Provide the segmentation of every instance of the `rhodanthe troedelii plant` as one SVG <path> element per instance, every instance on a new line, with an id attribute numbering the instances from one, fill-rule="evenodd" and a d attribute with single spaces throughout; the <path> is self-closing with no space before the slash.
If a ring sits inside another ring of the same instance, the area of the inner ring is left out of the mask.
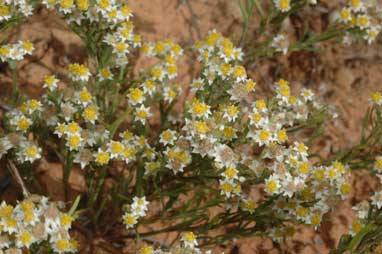
<path id="1" fill-rule="evenodd" d="M 0 141 L 0 158 L 8 162 L 13 173 L 24 176 L 17 178 L 24 187 L 24 182 L 38 193 L 33 172 L 40 164 L 55 160 L 63 164 L 62 177 L 66 201 L 70 201 L 70 188 L 69 177 L 74 167 L 81 167 L 88 188 L 81 203 L 78 197 L 69 212 L 63 213 L 63 204 L 52 202 L 45 197 L 31 195 L 24 191 L 25 199 L 14 206 L 2 202 L 0 206 L 0 253 L 20 253 L 24 250 L 68 253 L 77 251 L 81 246 L 69 234 L 73 220 L 78 218 L 78 228 L 92 230 L 112 243 L 122 237 L 115 237 L 116 230 L 125 239 L 135 239 L 136 251 L 143 254 L 158 253 L 202 253 L 204 247 L 219 246 L 241 236 L 257 235 L 267 237 L 279 243 L 292 234 L 299 225 L 309 225 L 318 230 L 323 219 L 337 201 L 346 199 L 351 190 L 350 177 L 354 156 L 341 156 L 329 162 L 318 163 L 309 157 L 309 146 L 320 133 L 322 124 L 335 116 L 332 108 L 322 103 L 310 89 L 303 89 L 298 93 L 293 93 L 288 81 L 281 78 L 272 85 L 274 96 L 266 98 L 256 94 L 256 82 L 249 77 L 243 63 L 245 55 L 231 40 L 215 30 L 210 31 L 203 40 L 195 42 L 193 50 L 201 67 L 199 76 L 194 78 L 190 85 L 175 83 L 178 71 L 177 62 L 184 54 L 180 45 L 169 39 L 155 42 L 142 42 L 141 37 L 134 33 L 131 11 L 125 1 L 109 0 L 72 0 L 14 1 L 0 0 L 0 21 L 6 26 L 15 24 L 33 13 L 33 9 L 41 6 L 61 16 L 86 44 L 89 56 L 84 63 L 70 63 L 67 67 L 67 77 L 63 79 L 52 73 L 44 78 L 42 98 L 29 98 L 19 91 L 17 81 L 17 63 L 34 50 L 33 43 L 25 39 L 0 46 L 0 60 L 8 63 L 13 75 L 13 91 L 9 109 L 4 118 Z M 359 35 L 371 43 L 381 30 L 374 23 L 372 7 L 361 1 L 352 0 L 340 15 L 349 33 Z M 382 193 L 376 192 L 370 202 L 364 201 L 354 207 L 359 218 L 351 224 L 349 240 L 358 239 L 373 214 L 382 207 Z M 281 32 L 268 45 L 268 50 L 285 53 L 305 48 L 321 38 L 291 46 Z M 315 1 L 298 1 L 276 0 L 269 15 L 285 15 Z M 137 52 L 139 47 L 143 57 L 155 59 L 155 63 L 134 76 L 130 70 L 131 52 Z M 161 243 L 150 237 L 175 231 L 179 234 L 171 243 Z M 379 120 L 382 96 L 376 92 L 372 97 Z M 379 174 L 382 170 L 382 158 L 376 157 L 373 169 Z M 301 130 L 311 130 L 311 138 L 300 139 Z M 112 188 L 105 188 L 105 179 L 114 178 Z M 119 168 L 117 175 L 111 173 L 111 168 Z M 377 229 L 375 225 L 364 236 Z M 260 11 L 259 3 L 252 3 Z M 347 248 L 340 245 L 339 252 Z M 111 213 L 119 216 L 102 216 Z"/>

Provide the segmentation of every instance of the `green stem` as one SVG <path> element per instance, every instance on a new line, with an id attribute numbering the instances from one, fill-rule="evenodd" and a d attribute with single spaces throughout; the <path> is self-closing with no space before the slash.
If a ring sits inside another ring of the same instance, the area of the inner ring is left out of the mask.
<path id="1" fill-rule="evenodd" d="M 136 173 L 136 185 L 135 183 L 136 191 L 136 195 L 140 197 L 144 195 L 143 179 L 145 168 L 144 170 L 144 165 L 142 161 L 143 160 L 139 160 Z"/>
<path id="2" fill-rule="evenodd" d="M 109 125 L 110 137 L 113 137 L 115 133 L 118 128 L 126 118 L 127 118 L 131 111 L 130 108 L 127 108 L 123 114 L 121 114 L 119 118 L 114 121 L 111 125 Z"/>
<path id="3" fill-rule="evenodd" d="M 67 152 L 66 161 L 64 165 L 63 174 L 64 193 L 66 202 L 69 198 L 69 179 L 71 171 L 73 164 L 73 154 L 68 150 Z"/>
<path id="4" fill-rule="evenodd" d="M 20 93 L 18 87 L 17 83 L 18 83 L 17 73 L 17 69 L 16 62 L 11 62 L 10 65 L 10 67 L 12 71 L 12 105 L 16 105 L 18 100 L 19 94 Z"/>
<path id="5" fill-rule="evenodd" d="M 82 196 L 77 196 L 68 213 L 70 215 L 74 215 L 75 212 L 78 207 L 81 197 Z"/>
<path id="6" fill-rule="evenodd" d="M 107 172 L 107 167 L 102 167 L 100 171 L 100 174 L 98 178 L 96 188 L 94 192 L 93 191 L 89 200 L 90 205 L 93 205 L 95 201 L 96 201 L 98 197 L 104 182 Z"/>

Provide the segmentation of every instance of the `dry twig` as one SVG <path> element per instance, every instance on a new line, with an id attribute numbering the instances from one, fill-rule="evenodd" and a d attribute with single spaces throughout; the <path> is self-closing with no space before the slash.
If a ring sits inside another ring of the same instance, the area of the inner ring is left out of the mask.
<path id="1" fill-rule="evenodd" d="M 27 189 L 16 166 L 15 165 L 12 161 L 8 161 L 9 169 L 11 173 L 16 180 L 17 182 L 20 186 L 22 188 L 23 194 L 26 197 L 30 196 L 30 192 Z"/>

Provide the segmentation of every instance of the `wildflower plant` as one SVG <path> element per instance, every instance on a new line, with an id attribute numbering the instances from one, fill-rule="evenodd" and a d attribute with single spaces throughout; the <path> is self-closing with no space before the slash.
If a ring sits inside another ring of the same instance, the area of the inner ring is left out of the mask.
<path id="1" fill-rule="evenodd" d="M 144 42 L 134 31 L 131 11 L 124 0 L 76 0 L 12 1 L 0 0 L 1 21 L 8 21 L 19 12 L 28 17 L 35 6 L 41 6 L 62 17 L 86 45 L 88 55 L 86 61 L 68 64 L 65 78 L 52 73 L 43 78 L 44 95 L 39 98 L 29 98 L 18 91 L 17 62 L 33 53 L 34 45 L 28 41 L 4 44 L 0 49 L 0 59 L 13 70 L 13 92 L 9 110 L 3 119 L 4 127 L 0 141 L 0 158 L 14 163 L 33 189 L 41 191 L 34 174 L 39 165 L 53 160 L 61 163 L 65 202 L 72 202 L 69 179 L 74 167 L 81 167 L 87 189 L 82 202 L 77 199 L 68 213 L 61 212 L 61 206 L 44 198 L 23 200 L 14 207 L 3 202 L 0 206 L 0 252 L 10 248 L 23 248 L 35 251 L 34 246 L 46 245 L 50 252 L 64 253 L 73 252 L 80 248 L 69 236 L 72 221 L 78 217 L 79 228 L 117 245 L 121 239 L 133 239 L 138 253 L 203 253 L 205 248 L 226 244 L 240 236 L 259 235 L 280 242 L 293 234 L 298 226 L 305 225 L 318 229 L 335 202 L 346 199 L 351 190 L 350 176 L 354 163 L 347 154 L 339 155 L 335 159 L 318 164 L 310 155 L 310 145 L 322 132 L 322 125 L 334 117 L 331 107 L 326 105 L 310 90 L 292 91 L 290 82 L 281 78 L 271 84 L 274 93 L 268 97 L 257 94 L 257 82 L 250 77 L 244 64 L 245 54 L 235 43 L 214 29 L 191 47 L 202 70 L 189 84 L 180 84 L 174 81 L 178 73 L 177 61 L 185 54 L 183 48 L 169 38 L 153 42 Z M 271 23 L 279 24 L 286 16 L 308 5 L 316 5 L 316 1 L 274 1 L 268 16 L 258 1 L 251 0 L 241 4 L 245 19 L 244 32 L 249 29 L 249 19 L 254 8 L 262 15 L 261 32 Z M 317 42 L 343 34 L 337 31 L 290 45 L 285 35 L 280 33 L 263 45 L 265 51 L 287 53 L 291 51 L 307 49 Z M 363 203 L 355 207 L 360 219 L 352 226 L 351 233 L 354 237 L 361 231 L 372 206 L 378 211 L 382 206 L 382 194 L 376 191 L 370 204 Z M 153 59 L 154 64 L 132 75 L 130 62 L 139 52 L 143 57 Z M 358 22 L 356 28 L 367 33 L 374 28 L 362 19 L 368 8 L 349 8 Z M 377 115 L 374 138 L 379 138 L 381 94 L 376 93 L 372 97 Z M 178 233 L 174 241 L 155 247 L 153 237 L 172 232 Z M 379 174 L 382 168 L 381 158 L 377 157 L 374 168 Z M 35 226 L 44 227 L 39 237 L 33 232 Z M 310 137 L 304 137 L 303 131 L 311 132 Z M 230 232 L 223 232 L 223 228 L 231 228 Z M 363 137 L 362 142 L 369 142 L 369 138 Z M 80 212 L 74 215 L 77 206 Z M 185 94 L 189 86 L 191 93 Z"/>
<path id="2" fill-rule="evenodd" d="M 75 206 L 67 213 L 61 211 L 64 207 L 63 203 L 52 202 L 46 197 L 35 195 L 25 196 L 25 199 L 13 206 L 3 201 L 0 205 L 0 226 L 1 230 L 0 245 L 2 253 L 22 253 L 26 250 L 34 252 L 42 251 L 60 253 L 75 253 L 78 249 L 77 241 L 70 236 L 69 232 L 76 215 L 74 214 Z"/>
<path id="3" fill-rule="evenodd" d="M 345 253 L 348 251 L 359 253 L 374 253 L 379 247 L 379 243 L 381 239 L 380 229 L 381 225 L 381 210 L 382 206 L 381 185 L 381 168 L 382 162 L 380 154 L 381 148 L 381 136 L 380 132 L 381 120 L 381 93 L 377 91 L 371 94 L 370 99 L 370 106 L 365 114 L 362 126 L 362 130 L 359 143 L 345 151 L 340 153 L 335 157 L 348 161 L 349 166 L 354 170 L 366 169 L 371 176 L 377 180 L 377 184 L 375 189 L 373 189 L 368 200 L 361 200 L 354 205 L 353 209 L 356 215 L 350 226 L 349 234 L 343 236 L 337 248 L 331 252 L 336 253 Z"/>
<path id="4" fill-rule="evenodd" d="M 306 12 L 306 15 L 314 14 L 315 9 L 320 8 L 318 1 L 312 0 L 274 0 L 272 5 L 268 5 L 256 0 L 239 0 L 240 7 L 244 22 L 241 38 L 241 44 L 247 51 L 247 55 L 245 60 L 250 61 L 258 60 L 270 57 L 278 53 L 282 53 L 304 51 L 319 51 L 321 48 L 319 43 L 334 40 L 341 41 L 346 44 L 350 44 L 357 41 L 365 41 L 369 44 L 375 41 L 380 33 L 381 11 L 377 1 L 355 0 L 350 0 L 340 4 L 340 8 L 333 11 L 327 27 L 320 33 L 314 32 L 311 26 L 308 22 L 304 22 L 304 26 L 297 39 L 292 40 L 289 36 L 285 25 L 290 17 L 301 12 Z M 257 14 L 260 18 L 259 25 L 255 28 L 254 38 L 248 38 L 248 31 L 251 27 L 255 27 L 252 21 Z M 245 45 L 252 45 L 247 50 Z"/>

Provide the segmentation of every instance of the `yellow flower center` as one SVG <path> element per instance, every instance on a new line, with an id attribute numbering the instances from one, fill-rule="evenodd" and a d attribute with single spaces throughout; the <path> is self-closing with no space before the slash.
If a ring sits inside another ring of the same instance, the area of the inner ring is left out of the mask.
<path id="1" fill-rule="evenodd" d="M 155 162 L 151 162 L 147 164 L 147 167 L 148 171 L 151 171 L 149 172 L 153 171 L 159 167 L 159 163 Z"/>
<path id="2" fill-rule="evenodd" d="M 91 121 L 97 119 L 97 114 L 98 112 L 96 108 L 94 107 L 87 107 L 86 109 L 85 107 L 84 114 L 84 118 L 87 120 Z"/>
<path id="3" fill-rule="evenodd" d="M 257 206 L 256 202 L 249 200 L 250 201 L 246 201 L 244 205 L 247 210 L 251 213 L 254 211 Z"/>
<path id="4" fill-rule="evenodd" d="M 100 73 L 103 78 L 107 78 L 111 76 L 111 73 L 109 69 L 105 68 L 104 68 L 102 69 L 101 69 Z"/>
<path id="5" fill-rule="evenodd" d="M 139 254 L 152 254 L 154 251 L 153 247 L 149 246 L 145 246 L 143 247 L 139 250 Z"/>
<path id="6" fill-rule="evenodd" d="M 73 219 L 70 215 L 66 214 L 62 214 L 60 219 L 61 223 L 64 227 L 70 226 L 73 220 Z"/>
<path id="7" fill-rule="evenodd" d="M 194 242 L 196 239 L 196 237 L 194 233 L 192 232 L 187 232 L 184 236 L 185 241 L 190 242 Z"/>
<path id="8" fill-rule="evenodd" d="M 170 131 L 166 131 L 162 133 L 162 136 L 164 140 L 168 141 L 172 140 L 172 136 L 173 137 L 171 132 Z"/>
<path id="9" fill-rule="evenodd" d="M 9 48 L 2 46 L 4 47 L 0 47 L 0 55 L 4 57 L 6 57 L 9 53 L 10 52 Z M 0 15 L 3 16 L 5 16 L 1 14 L 2 10 L 1 5 L 0 7 Z"/>
<path id="10" fill-rule="evenodd" d="M 261 130 L 259 136 L 260 140 L 263 142 L 267 141 L 270 137 L 270 133 L 266 130 Z"/>
<path id="11" fill-rule="evenodd" d="M 124 150 L 124 152 L 123 152 L 125 157 L 128 158 L 134 156 L 136 154 L 136 150 L 134 148 L 130 147 L 126 147 Z"/>
<path id="12" fill-rule="evenodd" d="M 169 98 L 174 99 L 176 96 L 176 92 L 173 90 L 169 90 L 167 95 L 168 95 Z"/>
<path id="13" fill-rule="evenodd" d="M 126 48 L 127 48 L 126 44 L 123 42 L 118 42 L 115 46 L 116 50 L 121 53 L 125 52 Z"/>
<path id="14" fill-rule="evenodd" d="M 74 3 L 74 1 L 72 0 L 61 0 L 60 2 L 60 6 L 65 9 L 68 9 L 72 7 Z"/>
<path id="15" fill-rule="evenodd" d="M 300 164 L 298 168 L 298 172 L 302 174 L 306 174 L 310 172 L 310 167 L 308 162 L 304 162 L 300 163 Z"/>
<path id="16" fill-rule="evenodd" d="M 259 101 L 258 99 L 255 103 L 255 107 L 259 110 L 262 110 L 266 108 L 266 105 L 265 100 L 261 99 Z"/>
<path id="17" fill-rule="evenodd" d="M 37 156 L 38 154 L 38 148 L 34 145 L 31 146 L 27 148 L 26 147 L 25 153 L 27 157 L 33 158 Z"/>
<path id="18" fill-rule="evenodd" d="M 283 129 L 279 131 L 278 134 L 278 139 L 280 142 L 284 142 L 288 140 L 288 136 L 286 131 L 287 130 Z"/>
<path id="19" fill-rule="evenodd" d="M 324 171 L 320 169 L 318 171 L 317 169 L 314 173 L 314 178 L 319 181 L 322 181 L 324 177 Z"/>
<path id="20" fill-rule="evenodd" d="M 220 71 L 224 74 L 222 75 L 227 75 L 231 69 L 231 65 L 227 63 L 226 64 L 222 64 L 220 67 Z"/>
<path id="21" fill-rule="evenodd" d="M 269 180 L 271 181 L 266 182 L 265 186 L 266 190 L 270 193 L 274 193 L 277 189 L 277 182 L 273 180 Z"/>
<path id="22" fill-rule="evenodd" d="M 218 40 L 222 37 L 221 33 L 215 32 L 214 32 L 210 34 L 206 37 L 205 42 L 208 46 L 214 46 Z"/>
<path id="23" fill-rule="evenodd" d="M 109 0 L 100 0 L 99 5 L 100 8 L 104 10 L 108 8 L 111 4 Z"/>
<path id="24" fill-rule="evenodd" d="M 168 73 L 171 74 L 176 74 L 177 73 L 177 69 L 176 65 L 169 65 L 167 68 Z"/>
<path id="25" fill-rule="evenodd" d="M 235 132 L 234 128 L 230 127 L 225 127 L 223 131 L 223 136 L 226 138 L 233 138 L 235 134 Z"/>
<path id="26" fill-rule="evenodd" d="M 84 11 L 85 11 L 89 8 L 89 4 L 88 0 L 77 0 L 77 5 L 79 10 Z"/>
<path id="27" fill-rule="evenodd" d="M 72 122 L 68 124 L 67 127 L 67 131 L 71 133 L 78 133 L 80 131 L 80 127 L 76 122 Z"/>
<path id="28" fill-rule="evenodd" d="M 19 239 L 21 243 L 25 245 L 29 244 L 32 240 L 32 237 L 30 233 L 28 232 L 24 232 L 20 234 Z"/>
<path id="29" fill-rule="evenodd" d="M 231 179 L 237 176 L 237 170 L 234 168 L 228 168 L 225 170 L 225 174 L 228 178 L 232 178 Z"/>
<path id="30" fill-rule="evenodd" d="M 131 214 L 130 214 L 126 216 L 124 222 L 125 220 L 125 224 L 127 225 L 130 225 L 131 226 L 136 224 L 137 222 L 136 217 Z"/>
<path id="31" fill-rule="evenodd" d="M 165 47 L 163 43 L 161 42 L 157 42 L 153 49 L 155 53 L 159 54 L 163 52 L 165 49 Z"/>
<path id="32" fill-rule="evenodd" d="M 0 16 L 8 16 L 10 13 L 10 7 L 6 5 L 2 5 L 4 4 L 0 5 Z"/>
<path id="33" fill-rule="evenodd" d="M 21 208 L 23 212 L 24 212 L 33 211 L 31 210 L 35 207 L 34 206 L 33 202 L 27 201 L 23 201 L 21 204 Z"/>
<path id="34" fill-rule="evenodd" d="M 358 25 L 364 27 L 368 25 L 369 23 L 369 18 L 366 16 L 361 16 L 359 17 L 358 17 L 357 21 Z"/>
<path id="35" fill-rule="evenodd" d="M 89 71 L 88 68 L 83 65 L 75 63 L 76 64 L 70 64 L 69 67 L 69 71 L 73 74 L 80 76 L 85 76 L 87 75 Z"/>
<path id="36" fill-rule="evenodd" d="M 382 169 L 382 157 L 381 159 L 377 159 L 376 162 L 376 166 L 378 169 Z"/>
<path id="37" fill-rule="evenodd" d="M 17 226 L 17 221 L 15 219 L 11 218 L 5 218 L 5 223 L 7 227 L 12 228 L 16 228 Z"/>
<path id="38" fill-rule="evenodd" d="M 143 91 L 137 88 L 135 88 L 131 90 L 130 93 L 130 97 L 134 102 L 138 102 L 142 99 L 143 95 Z"/>
<path id="39" fill-rule="evenodd" d="M 151 74 L 154 78 L 159 79 L 162 75 L 163 72 L 161 68 L 159 67 L 155 67 L 157 68 L 153 68 L 151 72 Z"/>
<path id="40" fill-rule="evenodd" d="M 229 107 L 228 105 L 227 111 L 228 115 L 232 117 L 237 115 L 239 111 L 239 108 L 238 107 L 234 105 L 230 105 Z"/>
<path id="41" fill-rule="evenodd" d="M 87 89 L 83 89 L 79 94 L 79 97 L 82 102 L 90 102 L 92 98 L 92 96 L 88 91 Z"/>
<path id="42" fill-rule="evenodd" d="M 247 91 L 249 92 L 254 90 L 256 86 L 256 83 L 252 80 L 248 80 L 245 85 Z"/>
<path id="43" fill-rule="evenodd" d="M 197 115 L 201 115 L 205 114 L 208 110 L 209 109 L 208 105 L 205 104 L 201 102 L 197 101 L 198 102 L 193 103 L 192 107 L 192 111 Z"/>
<path id="44" fill-rule="evenodd" d="M 34 99 L 33 99 L 29 101 L 29 107 L 34 110 L 38 109 L 38 108 L 40 105 L 39 101 L 38 101 Z"/>
<path id="45" fill-rule="evenodd" d="M 233 191 L 234 187 L 229 182 L 225 182 L 220 186 L 221 190 L 223 190 L 224 193 L 231 193 Z"/>
<path id="46" fill-rule="evenodd" d="M 351 189 L 351 185 L 347 183 L 343 183 L 340 187 L 340 190 L 343 195 L 348 195 L 350 193 Z"/>
<path id="47" fill-rule="evenodd" d="M 372 94 L 371 97 L 371 98 L 374 103 L 378 103 L 380 102 L 382 98 L 382 94 L 378 92 L 376 92 Z"/>
<path id="48" fill-rule="evenodd" d="M 280 0 L 279 3 L 279 8 L 282 10 L 288 10 L 290 7 L 290 0 Z"/>
<path id="49" fill-rule="evenodd" d="M 26 118 L 20 118 L 17 124 L 19 129 L 20 129 L 24 131 L 26 131 L 30 126 L 30 121 Z"/>
<path id="50" fill-rule="evenodd" d="M 351 14 L 350 10 L 343 8 L 345 9 L 342 9 L 340 13 L 342 20 L 346 21 L 350 19 L 351 18 Z"/>
<path id="51" fill-rule="evenodd" d="M 356 219 L 356 221 L 355 219 L 352 223 L 352 231 L 354 231 L 356 233 L 360 232 L 362 228 L 362 225 L 360 221 Z"/>
<path id="52" fill-rule="evenodd" d="M 242 66 L 239 66 L 235 67 L 235 68 L 233 72 L 235 77 L 237 77 L 241 78 L 246 76 L 246 71 L 244 67 Z"/>
<path id="53" fill-rule="evenodd" d="M 57 249 L 61 251 L 64 251 L 70 248 L 71 245 L 70 244 L 69 240 L 63 239 L 59 239 L 58 241 L 57 239 L 56 245 Z"/>
<path id="54" fill-rule="evenodd" d="M 122 154 L 124 150 L 124 145 L 122 143 L 118 142 L 112 142 L 110 148 L 112 153 L 117 154 Z"/>
<path id="55" fill-rule="evenodd" d="M 360 6 L 361 4 L 361 0 L 350 0 L 350 5 L 354 8 L 356 8 Z"/>
<path id="56" fill-rule="evenodd" d="M 103 165 L 107 164 L 109 162 L 110 158 L 108 153 L 106 152 L 100 152 L 97 156 L 96 161 L 98 164 Z"/>
<path id="57" fill-rule="evenodd" d="M 44 80 L 45 84 L 49 85 L 47 86 L 52 86 L 55 82 L 55 76 L 53 75 L 49 76 L 46 76 Z"/>
<path id="58" fill-rule="evenodd" d="M 25 40 L 22 44 L 23 49 L 27 50 L 25 51 L 31 51 L 33 49 L 33 45 L 28 39 L 26 42 Z"/>
<path id="59" fill-rule="evenodd" d="M 299 206 L 297 209 L 296 214 L 301 217 L 306 217 L 309 213 L 309 209 L 305 207 Z"/>
<path id="60" fill-rule="evenodd" d="M 24 212 L 24 221 L 28 223 L 32 222 L 33 221 L 35 217 L 33 211 L 26 211 L 28 212 Z"/>
<path id="61" fill-rule="evenodd" d="M 76 135 L 72 135 L 74 136 L 69 136 L 68 141 L 69 146 L 72 148 L 78 148 L 80 146 L 81 142 L 80 136 Z"/>
<path id="62" fill-rule="evenodd" d="M 290 95 L 290 89 L 288 85 L 280 85 L 280 94 L 284 97 L 289 97 Z"/>
<path id="63" fill-rule="evenodd" d="M 132 12 L 130 8 L 126 5 L 125 5 L 121 7 L 121 11 L 124 16 L 128 16 L 131 15 Z"/>
<path id="64" fill-rule="evenodd" d="M 257 123 L 261 120 L 262 116 L 262 115 L 258 113 L 254 113 L 252 117 L 253 121 Z"/>
<path id="65" fill-rule="evenodd" d="M 0 208 L 0 218 L 10 218 L 13 212 L 14 208 L 10 205 L 6 205 Z"/>
<path id="66" fill-rule="evenodd" d="M 197 131 L 202 134 L 204 134 L 208 132 L 209 132 L 210 129 L 209 128 L 206 122 L 204 121 L 198 121 L 195 126 Z"/>

